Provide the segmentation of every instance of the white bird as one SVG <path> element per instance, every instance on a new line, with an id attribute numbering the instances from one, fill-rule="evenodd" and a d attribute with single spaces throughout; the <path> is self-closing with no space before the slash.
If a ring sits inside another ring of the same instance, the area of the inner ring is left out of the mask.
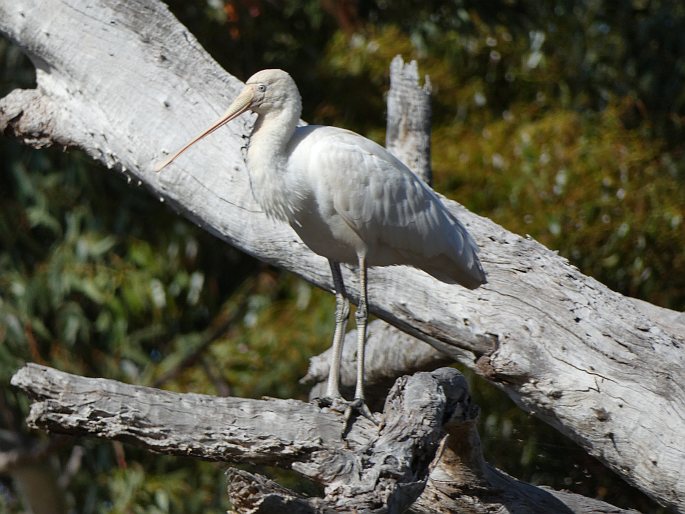
<path id="1" fill-rule="evenodd" d="M 253 195 L 268 216 L 287 222 L 311 250 L 329 259 L 336 297 L 335 328 L 326 396 L 329 401 L 343 401 L 338 388 L 342 347 L 349 308 L 339 263 L 359 266 L 359 299 L 356 318 L 358 334 L 356 390 L 350 406 L 370 415 L 364 403 L 363 379 L 367 316 L 367 268 L 372 266 L 409 265 L 424 271 L 441 281 L 474 289 L 487 281 L 477 255 L 477 245 L 465 228 L 443 205 L 432 189 L 416 176 L 409 168 L 378 144 L 351 131 L 329 126 L 297 126 L 301 113 L 301 98 L 294 80 L 283 70 L 269 69 L 254 74 L 222 117 L 178 151 L 156 167 L 158 172 L 195 143 L 249 109 L 258 115 L 248 145 L 246 161 Z"/>

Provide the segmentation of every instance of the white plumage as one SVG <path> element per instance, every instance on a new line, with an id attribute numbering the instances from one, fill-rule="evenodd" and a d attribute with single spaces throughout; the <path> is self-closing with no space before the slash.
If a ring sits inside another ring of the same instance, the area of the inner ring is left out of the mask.
<path id="1" fill-rule="evenodd" d="M 289 223 L 308 247 L 329 260 L 336 290 L 336 325 L 327 394 L 328 398 L 339 398 L 339 370 L 343 336 L 349 311 L 339 264 L 344 263 L 358 266 L 360 274 L 360 300 L 356 316 L 359 336 L 357 378 L 354 406 L 363 409 L 363 366 L 366 329 L 366 267 L 371 266 L 409 265 L 423 270 L 443 282 L 457 283 L 472 290 L 485 282 L 485 275 L 477 256 L 477 246 L 462 224 L 446 209 L 433 191 L 400 161 L 379 145 L 351 131 L 327 126 L 297 126 L 301 111 L 301 100 L 295 81 L 283 70 L 263 70 L 249 78 L 244 89 L 222 117 L 208 129 L 158 166 L 158 170 L 167 165 L 193 144 L 248 109 L 258 114 L 247 152 L 247 167 L 254 196 L 267 215 Z"/>
<path id="2" fill-rule="evenodd" d="M 366 253 L 367 266 L 410 265 L 419 268 L 448 283 L 459 283 L 467 287 L 476 287 L 483 283 L 484 277 L 477 258 L 477 247 L 461 223 L 446 210 L 433 191 L 401 162 L 381 146 L 355 133 L 333 127 L 309 126 L 296 129 L 288 148 L 287 174 L 297 177 L 297 192 L 292 200 L 295 205 L 294 215 L 287 219 L 303 240 L 313 251 L 335 261 L 356 265 L 359 253 Z"/>

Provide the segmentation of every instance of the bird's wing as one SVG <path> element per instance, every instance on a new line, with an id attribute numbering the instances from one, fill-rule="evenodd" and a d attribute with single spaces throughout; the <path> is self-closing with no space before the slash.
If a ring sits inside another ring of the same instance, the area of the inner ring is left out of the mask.
<path id="1" fill-rule="evenodd" d="M 454 260 L 474 260 L 477 251 L 475 244 L 463 226 L 447 211 L 433 191 L 401 162 L 381 146 L 353 132 L 332 127 L 307 127 L 307 138 L 314 136 L 307 146 L 309 179 L 316 183 L 313 187 L 325 187 L 327 191 L 317 191 L 317 195 L 328 195 L 331 199 L 335 209 L 361 238 L 369 243 L 388 245 L 399 251 L 427 257 L 444 254 Z"/>

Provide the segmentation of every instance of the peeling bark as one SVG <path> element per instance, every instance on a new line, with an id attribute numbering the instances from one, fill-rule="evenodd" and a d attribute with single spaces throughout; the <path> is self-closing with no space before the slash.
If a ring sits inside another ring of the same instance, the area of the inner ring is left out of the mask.
<path id="1" fill-rule="evenodd" d="M 259 463 L 290 468 L 325 486 L 325 505 L 338 511 L 374 511 L 387 508 L 389 512 L 401 512 L 414 502 L 423 489 L 431 462 L 444 435 L 443 420 L 464 407 L 447 396 L 448 391 L 465 387 L 465 381 L 456 371 L 448 368 L 399 379 L 389 395 L 383 413 L 383 423 L 379 428 L 364 418 L 355 419 L 347 431 L 343 414 L 294 400 L 258 400 L 175 393 L 108 380 L 79 377 L 38 365 L 27 365 L 14 375 L 12 384 L 22 389 L 34 400 L 28 419 L 30 427 L 73 435 L 91 435 L 138 445 L 152 451 L 218 461 Z"/>
<path id="2" fill-rule="evenodd" d="M 131 443 L 154 452 L 196 457 L 215 461 L 260 463 L 291 469 L 324 486 L 324 497 L 306 498 L 263 477 L 243 471 L 228 470 L 228 495 L 238 513 L 325 512 L 355 512 L 400 513 L 410 508 L 414 513 L 467 512 L 557 513 L 628 512 L 582 496 L 549 490 L 522 483 L 489 466 L 483 459 L 476 424 L 479 409 L 472 403 L 465 378 L 450 367 L 398 379 L 387 396 L 379 427 L 360 416 L 348 427 L 343 414 L 295 400 L 259 400 L 176 393 L 103 379 L 80 377 L 30 363 L 16 373 L 11 381 L 33 399 L 28 420 L 30 427 L 77 436 L 92 436 Z"/>

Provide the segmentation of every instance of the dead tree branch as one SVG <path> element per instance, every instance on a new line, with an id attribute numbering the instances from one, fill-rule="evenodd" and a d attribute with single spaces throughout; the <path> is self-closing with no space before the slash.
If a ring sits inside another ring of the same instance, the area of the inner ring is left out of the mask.
<path id="1" fill-rule="evenodd" d="M 398 379 L 388 395 L 382 414 L 383 423 L 379 428 L 364 418 L 356 419 L 343 440 L 344 415 L 295 400 L 259 400 L 176 393 L 97 378 L 85 378 L 30 363 L 16 373 L 11 382 L 33 399 L 28 422 L 31 427 L 76 436 L 91 436 L 127 442 L 158 453 L 189 456 L 216 461 L 258 463 L 292 469 L 325 487 L 324 498 L 305 498 L 265 478 L 237 470 L 229 470 L 229 495 L 238 512 L 280 513 L 285 506 L 295 512 L 403 512 L 413 504 L 412 513 L 458 512 L 467 507 L 473 513 L 507 512 L 548 513 L 628 512 L 581 496 L 539 488 L 515 480 L 488 465 L 482 457 L 476 423 L 479 408 L 472 404 L 465 378 L 454 369 L 445 368 Z"/>

